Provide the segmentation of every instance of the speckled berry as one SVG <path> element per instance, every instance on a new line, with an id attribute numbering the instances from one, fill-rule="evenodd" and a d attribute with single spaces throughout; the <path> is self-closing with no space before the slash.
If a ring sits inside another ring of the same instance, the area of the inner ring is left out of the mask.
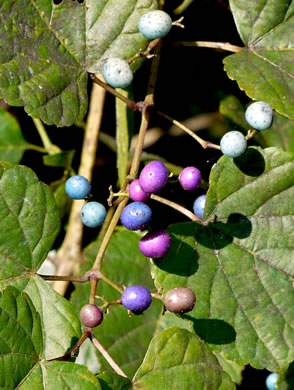
<path id="1" fill-rule="evenodd" d="M 206 195 L 202 195 L 198 197 L 197 197 L 195 201 L 194 200 L 193 209 L 195 215 L 202 219 L 203 217 L 204 210 L 206 201 Z"/>
<path id="2" fill-rule="evenodd" d="M 129 188 L 129 192 L 130 198 L 134 201 L 140 202 L 144 202 L 148 200 L 150 198 L 150 194 L 144 192 L 140 185 L 139 180 L 140 179 L 136 179 L 130 184 Z"/>
<path id="3" fill-rule="evenodd" d="M 79 175 L 76 175 L 71 177 L 66 181 L 65 186 L 65 190 L 68 196 L 73 199 L 82 199 L 86 198 L 89 194 L 91 190 L 91 185 L 88 180 L 84 177 Z"/>
<path id="4" fill-rule="evenodd" d="M 149 233 L 142 238 L 139 243 L 139 248 L 140 250 L 145 256 L 153 258 L 160 258 L 164 256 L 165 256 L 169 249 L 171 243 L 171 239 L 168 233 L 164 231 L 161 231 L 153 233 Z"/>
<path id="5" fill-rule="evenodd" d="M 277 388 L 276 386 L 279 376 L 277 373 L 272 373 L 268 375 L 266 379 L 266 386 L 268 390 L 276 390 Z"/>
<path id="6" fill-rule="evenodd" d="M 160 191 L 164 186 L 167 181 L 168 177 L 168 171 L 164 164 L 160 161 L 155 160 L 147 164 L 143 169 L 140 174 L 139 178 L 139 182 L 142 189 L 147 193 L 154 193 Z"/>
<path id="7" fill-rule="evenodd" d="M 86 226 L 94 228 L 99 226 L 104 222 L 106 215 L 106 209 L 101 203 L 93 201 L 85 204 L 82 208 L 80 213 L 82 221 Z"/>
<path id="8" fill-rule="evenodd" d="M 174 313 L 185 313 L 190 312 L 194 308 L 196 301 L 196 297 L 194 293 L 191 289 L 187 288 L 175 288 L 170 290 L 164 295 L 163 302 L 167 310 Z"/>
<path id="9" fill-rule="evenodd" d="M 245 118 L 248 124 L 255 129 L 261 131 L 269 129 L 272 125 L 273 121 L 273 111 L 271 107 L 268 103 L 261 101 L 257 101 L 248 106 L 248 107 L 245 112 Z"/>
<path id="10" fill-rule="evenodd" d="M 120 218 L 122 223 L 127 229 L 132 230 L 137 230 L 145 228 L 151 219 L 152 215 L 152 212 L 149 206 L 144 203 L 140 202 L 132 202 L 126 206 L 123 210 Z"/>
<path id="11" fill-rule="evenodd" d="M 182 170 L 179 176 L 179 180 L 182 187 L 186 190 L 190 191 L 196 189 L 201 183 L 201 173 L 196 167 L 190 166 L 192 167 L 187 167 Z"/>
<path id="12" fill-rule="evenodd" d="M 80 311 L 80 319 L 83 324 L 87 327 L 93 328 L 98 326 L 98 325 L 102 323 L 104 317 L 103 312 L 99 307 L 94 304 L 85 304 Z"/>
<path id="13" fill-rule="evenodd" d="M 161 38 L 167 35 L 171 29 L 172 25 L 172 20 L 170 16 L 166 12 L 159 10 L 153 10 L 144 14 L 140 19 L 138 24 L 138 28 L 142 35 L 149 39 L 154 39 Z"/>
<path id="14" fill-rule="evenodd" d="M 225 134 L 221 139 L 220 143 L 220 147 L 223 154 L 227 156 L 232 158 L 236 158 L 240 156 L 246 151 L 247 147 L 247 141 L 245 137 L 241 132 L 237 131 L 230 131 Z"/>
<path id="15" fill-rule="evenodd" d="M 120 58 L 114 57 L 107 59 L 104 63 L 102 67 L 102 74 L 105 80 L 108 84 L 114 88 L 125 88 L 129 86 L 132 82 L 133 78 L 133 74 L 128 62 Z"/>
<path id="16" fill-rule="evenodd" d="M 140 285 L 134 285 L 136 286 L 131 286 L 126 288 L 123 293 L 121 297 L 121 301 L 124 307 L 125 307 L 129 310 L 130 310 L 136 314 L 140 314 L 147 309 L 150 305 L 152 301 L 152 297 L 149 290 L 145 287 Z"/>

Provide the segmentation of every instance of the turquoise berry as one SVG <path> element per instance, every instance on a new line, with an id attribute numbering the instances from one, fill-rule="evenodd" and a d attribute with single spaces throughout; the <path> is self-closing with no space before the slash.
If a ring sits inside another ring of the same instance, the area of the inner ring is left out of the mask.
<path id="1" fill-rule="evenodd" d="M 223 154 L 227 156 L 232 158 L 236 158 L 240 156 L 246 151 L 247 147 L 247 141 L 245 137 L 241 132 L 237 131 L 230 131 L 225 134 L 221 139 L 220 143 L 220 147 Z"/>
<path id="2" fill-rule="evenodd" d="M 204 210 L 206 201 L 206 195 L 202 195 L 195 199 L 193 206 L 193 210 L 195 215 L 202 219 L 203 217 Z"/>
<path id="3" fill-rule="evenodd" d="M 269 129 L 272 125 L 273 121 L 273 111 L 271 107 L 268 103 L 261 101 L 257 101 L 248 106 L 248 107 L 245 112 L 245 118 L 248 124 L 255 129 L 261 131 Z"/>
<path id="4" fill-rule="evenodd" d="M 104 63 L 102 67 L 102 74 L 105 80 L 108 84 L 114 88 L 125 88 L 129 86 L 132 82 L 133 78 L 133 73 L 128 62 L 120 58 L 114 57 L 107 59 Z"/>
<path id="5" fill-rule="evenodd" d="M 70 177 L 66 182 L 65 185 L 65 190 L 68 196 L 73 199 L 83 199 L 88 196 L 91 190 L 91 185 L 85 177 L 78 175 Z"/>
<path id="6" fill-rule="evenodd" d="M 153 10 L 144 14 L 140 19 L 138 24 L 138 28 L 142 35 L 149 39 L 156 39 L 161 38 L 167 35 L 171 29 L 172 25 L 172 20 L 170 16 L 166 12 L 159 10 Z"/>
<path id="7" fill-rule="evenodd" d="M 268 375 L 266 379 L 266 386 L 268 390 L 275 390 L 277 389 L 276 384 L 278 380 L 279 375 L 276 373 L 272 373 Z"/>
<path id="8" fill-rule="evenodd" d="M 91 202 L 87 202 L 82 208 L 80 213 L 82 221 L 86 226 L 91 227 L 97 227 L 101 225 L 104 221 L 106 216 L 106 209 L 101 203 L 93 201 Z"/>
<path id="9" fill-rule="evenodd" d="M 149 206 L 144 203 L 140 202 L 132 202 L 126 206 L 123 210 L 120 218 L 122 223 L 127 229 L 132 230 L 137 230 L 145 228 L 151 219 L 152 215 L 152 212 Z"/>

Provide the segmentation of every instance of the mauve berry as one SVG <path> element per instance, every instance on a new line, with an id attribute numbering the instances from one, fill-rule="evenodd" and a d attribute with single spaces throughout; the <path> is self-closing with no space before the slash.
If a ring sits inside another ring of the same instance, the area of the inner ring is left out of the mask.
<path id="1" fill-rule="evenodd" d="M 103 316 L 104 318 L 103 312 L 99 307 L 94 304 L 85 304 L 80 311 L 80 318 L 82 323 L 87 327 L 93 328 L 97 326 L 103 321 Z"/>
<path id="2" fill-rule="evenodd" d="M 191 289 L 187 288 L 175 288 L 170 290 L 164 295 L 163 302 L 167 310 L 174 313 L 185 313 L 190 312 L 194 308 L 196 301 L 196 297 L 194 293 Z"/>
<path id="3" fill-rule="evenodd" d="M 129 188 L 129 192 L 130 198 L 134 201 L 140 202 L 144 202 L 148 200 L 150 198 L 150 194 L 144 192 L 140 185 L 139 180 L 140 179 L 136 179 L 130 184 Z"/>
<path id="4" fill-rule="evenodd" d="M 147 309 L 150 305 L 152 301 L 152 297 L 149 290 L 145 287 L 140 285 L 134 285 L 136 286 L 131 286 L 126 288 L 123 293 L 121 297 L 121 301 L 124 307 L 125 307 L 129 310 L 130 310 L 136 314 L 140 314 Z"/>
<path id="5" fill-rule="evenodd" d="M 148 193 L 153 193 L 157 192 L 162 189 L 167 181 L 168 177 L 168 171 L 164 164 L 160 161 L 155 160 L 147 164 L 140 173 L 139 180 L 140 185 L 143 190 Z"/>
<path id="6" fill-rule="evenodd" d="M 143 229 L 150 221 L 152 216 L 152 212 L 149 206 L 144 203 L 140 202 L 132 202 L 126 206 L 123 210 L 120 218 L 121 222 L 127 229 L 132 230 L 136 230 Z"/>
<path id="7" fill-rule="evenodd" d="M 160 258 L 164 256 L 168 251 L 171 243 L 171 239 L 168 233 L 164 231 L 158 231 L 160 232 L 153 233 L 149 233 L 142 238 L 139 243 L 139 248 L 140 250 L 145 256 L 153 258 Z"/>
<path id="8" fill-rule="evenodd" d="M 190 191 L 195 189 L 200 185 L 201 181 L 201 173 L 196 167 L 190 166 L 192 167 L 187 167 L 182 170 L 179 176 L 179 180 L 182 187 L 186 190 Z"/>

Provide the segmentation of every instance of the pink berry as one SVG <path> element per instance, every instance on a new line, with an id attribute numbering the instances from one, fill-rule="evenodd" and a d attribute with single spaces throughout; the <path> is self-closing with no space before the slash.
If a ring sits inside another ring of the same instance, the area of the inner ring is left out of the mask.
<path id="1" fill-rule="evenodd" d="M 93 328 L 97 326 L 103 321 L 103 316 L 104 318 L 103 312 L 99 307 L 94 304 L 85 304 L 80 311 L 80 317 L 81 321 L 86 327 Z"/>
<path id="2" fill-rule="evenodd" d="M 201 181 L 201 172 L 196 168 L 192 166 L 191 167 L 187 167 L 182 170 L 179 176 L 179 180 L 182 187 L 186 190 L 190 191 L 195 189 L 200 185 Z"/>
<path id="3" fill-rule="evenodd" d="M 162 189 L 167 181 L 168 177 L 168 171 L 164 164 L 160 161 L 152 161 L 145 166 L 141 172 L 139 177 L 139 181 L 140 185 L 144 192 L 149 193 L 153 193 L 157 192 Z"/>
<path id="4" fill-rule="evenodd" d="M 139 243 L 139 248 L 140 250 L 145 256 L 153 258 L 160 258 L 164 256 L 168 251 L 171 243 L 171 239 L 168 233 L 164 231 L 160 231 L 160 232 L 153 233 L 149 233 L 142 238 Z"/>
<path id="5" fill-rule="evenodd" d="M 129 188 L 129 192 L 130 198 L 134 201 L 140 202 L 144 202 L 150 198 L 150 194 L 144 192 L 140 185 L 139 180 L 140 179 L 136 179 L 130 184 Z"/>

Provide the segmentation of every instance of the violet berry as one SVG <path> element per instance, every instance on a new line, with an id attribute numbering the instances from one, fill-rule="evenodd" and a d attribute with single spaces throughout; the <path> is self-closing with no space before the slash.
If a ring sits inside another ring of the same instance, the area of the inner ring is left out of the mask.
<path id="1" fill-rule="evenodd" d="M 182 170 L 179 176 L 179 180 L 182 187 L 186 190 L 190 191 L 195 189 L 200 185 L 201 181 L 201 173 L 196 167 L 190 166 L 191 167 L 187 167 Z"/>
<path id="2" fill-rule="evenodd" d="M 136 286 L 131 286 L 126 288 L 123 293 L 121 297 L 121 301 L 124 307 L 125 307 L 129 310 L 130 310 L 136 314 L 140 314 L 147 309 L 150 305 L 152 301 L 152 297 L 150 292 L 146 287 L 139 285 L 134 285 Z"/>
<path id="3" fill-rule="evenodd" d="M 152 211 L 150 207 L 144 203 L 140 202 L 132 202 L 125 207 L 122 212 L 120 218 L 122 223 L 127 229 L 132 230 L 137 230 L 145 228 L 151 219 L 152 215 Z"/>
<path id="4" fill-rule="evenodd" d="M 134 201 L 140 202 L 144 202 L 148 200 L 150 198 L 150 194 L 144 192 L 140 185 L 139 180 L 140 179 L 136 179 L 130 184 L 129 188 L 129 192 L 130 198 Z"/>
<path id="5" fill-rule="evenodd" d="M 168 233 L 164 231 L 158 231 L 160 232 L 153 233 L 149 233 L 142 238 L 139 243 L 139 248 L 140 250 L 145 256 L 153 258 L 160 258 L 164 256 L 168 251 L 171 243 L 171 239 Z"/>
<path id="6" fill-rule="evenodd" d="M 160 161 L 155 160 L 147 164 L 143 169 L 140 174 L 139 178 L 139 182 L 142 189 L 147 193 L 153 193 L 157 192 L 162 189 L 167 181 L 168 177 L 168 171 L 164 164 Z"/>

